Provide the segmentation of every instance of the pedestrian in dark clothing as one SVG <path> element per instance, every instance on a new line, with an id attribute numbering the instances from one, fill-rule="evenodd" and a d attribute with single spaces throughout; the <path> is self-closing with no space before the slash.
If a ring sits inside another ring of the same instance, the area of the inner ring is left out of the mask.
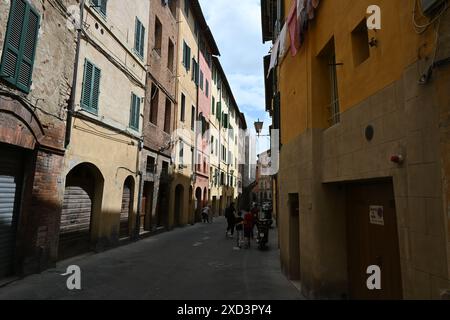
<path id="1" fill-rule="evenodd" d="M 253 231 L 254 224 L 253 220 L 253 216 L 250 210 L 245 214 L 244 219 L 244 236 L 246 244 L 246 248 L 250 248 L 251 243 L 251 239 Z"/>
<path id="2" fill-rule="evenodd" d="M 236 211 L 234 207 L 234 203 L 231 203 L 229 207 L 226 208 L 225 212 L 225 216 L 227 220 L 227 227 L 226 236 L 231 236 L 232 238 L 234 234 L 235 224 L 235 213 Z"/>
<path id="3" fill-rule="evenodd" d="M 259 211 L 258 207 L 256 203 L 254 203 L 253 206 L 252 210 L 251 208 L 251 212 L 253 219 L 253 224 L 251 232 L 251 237 L 254 238 L 254 228 L 257 224 L 257 222 L 259 219 Z"/>

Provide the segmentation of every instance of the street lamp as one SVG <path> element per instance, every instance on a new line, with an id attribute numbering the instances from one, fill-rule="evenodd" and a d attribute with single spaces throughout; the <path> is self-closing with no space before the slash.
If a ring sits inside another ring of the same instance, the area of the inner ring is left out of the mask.
<path id="1" fill-rule="evenodd" d="M 258 136 L 259 137 L 262 131 L 264 123 L 265 122 L 261 121 L 258 119 L 259 120 L 254 123 L 254 124 L 256 132 L 257 132 Z"/>

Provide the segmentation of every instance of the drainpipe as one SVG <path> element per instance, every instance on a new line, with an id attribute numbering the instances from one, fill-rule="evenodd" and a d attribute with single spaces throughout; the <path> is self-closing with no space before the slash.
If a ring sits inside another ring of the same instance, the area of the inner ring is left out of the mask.
<path id="1" fill-rule="evenodd" d="M 136 172 L 137 172 L 139 180 L 138 202 L 137 206 L 136 221 L 136 225 L 135 223 L 136 229 L 134 235 L 134 239 L 132 240 L 138 241 L 140 236 L 140 221 L 142 206 L 143 181 L 143 174 L 141 170 L 140 169 L 140 157 L 142 150 L 143 141 L 141 139 L 138 143 L 137 154 Z"/>
<path id="2" fill-rule="evenodd" d="M 75 98 L 77 86 L 78 71 L 79 65 L 80 50 L 81 38 L 83 30 L 84 10 L 85 0 L 81 0 L 80 5 L 80 24 L 78 28 L 77 34 L 76 49 L 75 61 L 74 66 L 73 78 L 69 104 L 68 109 L 66 129 L 65 140 L 65 148 L 69 147 L 71 140 L 72 126 L 73 118 L 73 114 L 75 107 Z"/>
<path id="3" fill-rule="evenodd" d="M 197 168 L 198 150 L 197 136 L 198 132 L 198 125 L 199 105 L 199 98 L 200 92 L 199 88 L 200 74 L 200 44 L 199 37 L 200 31 L 198 31 L 197 38 L 197 53 L 198 67 L 196 73 L 198 79 L 196 83 L 196 111 L 194 125 L 194 155 L 195 153 L 194 160 L 194 171 L 195 181 L 193 186 L 194 194 L 196 193 L 197 172 Z M 201 203 L 197 203 L 198 207 L 195 211 L 193 224 L 196 224 L 197 213 L 199 209 L 201 213 L 202 208 L 199 206 L 203 205 Z M 203 190 L 202 189 L 200 199 L 203 195 Z M 198 199 L 195 200 L 198 201 Z"/>

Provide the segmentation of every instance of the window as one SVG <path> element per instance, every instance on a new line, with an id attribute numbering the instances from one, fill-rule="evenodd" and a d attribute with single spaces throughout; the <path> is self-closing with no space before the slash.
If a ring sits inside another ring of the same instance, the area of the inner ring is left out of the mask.
<path id="1" fill-rule="evenodd" d="M 193 132 L 195 129 L 195 123 L 196 113 L 196 109 L 193 105 L 191 111 L 191 128 Z"/>
<path id="2" fill-rule="evenodd" d="M 132 129 L 139 130 L 140 111 L 140 107 L 141 99 L 133 93 L 132 92 L 131 99 L 130 118 L 130 122 L 129 124 Z"/>
<path id="3" fill-rule="evenodd" d="M 181 104 L 180 117 L 180 121 L 185 122 L 185 112 L 186 102 L 186 98 L 184 94 L 182 94 L 181 97 Z"/>
<path id="4" fill-rule="evenodd" d="M 334 38 L 329 41 L 329 42 L 322 51 L 320 55 L 321 62 L 320 65 L 320 69 L 318 72 L 319 77 L 325 80 L 328 80 L 328 86 L 323 86 L 321 94 L 321 99 L 326 99 L 322 101 L 326 105 L 328 117 L 328 123 L 332 126 L 338 124 L 340 121 L 340 106 L 338 89 L 337 68 L 337 63 L 335 53 L 335 49 Z"/>
<path id="5" fill-rule="evenodd" d="M 215 97 L 212 97 L 212 115 L 215 115 Z"/>
<path id="6" fill-rule="evenodd" d="M 168 64 L 167 66 L 169 70 L 173 72 L 174 70 L 174 44 L 169 38 L 168 51 Z"/>
<path id="7" fill-rule="evenodd" d="M 154 84 L 152 84 L 151 94 L 150 113 L 150 122 L 155 125 L 157 125 L 158 115 L 159 95 L 159 91 L 158 87 Z"/>
<path id="8" fill-rule="evenodd" d="M 194 57 L 192 60 L 192 81 L 194 81 L 196 85 L 199 85 L 199 66 Z"/>
<path id="9" fill-rule="evenodd" d="M 217 102 L 216 111 L 216 116 L 219 122 L 221 121 L 221 102 L 219 102 L 221 101 Z"/>
<path id="10" fill-rule="evenodd" d="M 191 53 L 191 49 L 184 41 L 183 48 L 183 66 L 185 67 L 186 71 L 189 71 L 190 69 Z"/>
<path id="11" fill-rule="evenodd" d="M 189 16 L 189 0 L 184 0 L 184 9 L 186 16 L 187 19 Z"/>
<path id="12" fill-rule="evenodd" d="M 179 160 L 180 166 L 184 167 L 184 144 L 181 140 L 179 146 Z"/>
<path id="13" fill-rule="evenodd" d="M 177 8 L 176 0 L 168 0 L 169 2 L 169 8 L 173 17 L 176 18 L 176 6 Z"/>
<path id="14" fill-rule="evenodd" d="M 223 128 L 228 128 L 228 123 L 229 125 L 228 120 L 228 114 L 224 113 L 223 116 Z"/>
<path id="15" fill-rule="evenodd" d="M 367 26 L 366 19 L 362 19 L 364 20 L 353 30 L 351 35 L 352 39 L 353 58 L 355 66 L 358 66 L 368 59 L 370 56 L 369 39 L 368 30 Z"/>
<path id="16" fill-rule="evenodd" d="M 101 70 L 89 61 L 85 59 L 85 67 L 83 81 L 82 93 L 81 106 L 84 110 L 97 114 L 98 110 L 100 89 Z"/>
<path id="17" fill-rule="evenodd" d="M 161 56 L 162 40 L 162 25 L 158 17 L 155 17 L 155 28 L 154 33 L 155 31 L 154 37 L 155 41 L 154 45 L 154 49 L 156 53 Z"/>
<path id="18" fill-rule="evenodd" d="M 102 15 L 105 17 L 106 17 L 107 11 L 107 0 L 91 0 L 92 2 L 93 8 L 97 11 Z"/>
<path id="19" fill-rule="evenodd" d="M 155 159 L 154 157 L 148 156 L 147 159 L 146 168 L 146 172 L 149 176 L 149 174 L 154 174 L 156 172 Z"/>
<path id="20" fill-rule="evenodd" d="M 0 77 L 16 87 L 20 90 L 29 93 L 32 81 L 32 75 L 40 21 L 40 16 L 31 6 L 28 1 L 22 0 L 12 0 L 11 6 L 0 68 Z"/>
<path id="21" fill-rule="evenodd" d="M 209 82 L 210 81 L 206 80 L 205 85 L 205 93 L 208 98 L 209 96 Z"/>
<path id="22" fill-rule="evenodd" d="M 200 69 L 200 79 L 199 86 L 200 84 L 200 88 L 203 92 L 204 86 L 204 75 L 202 71 Z"/>
<path id="23" fill-rule="evenodd" d="M 145 28 L 138 18 L 136 18 L 135 35 L 135 45 L 134 49 L 137 55 L 142 59 L 143 59 L 144 54 L 145 34 Z"/>
<path id="24" fill-rule="evenodd" d="M 211 142 L 210 144 L 211 154 L 214 154 L 214 136 L 211 136 Z"/>
<path id="25" fill-rule="evenodd" d="M 170 133 L 171 123 L 171 112 L 172 106 L 171 101 L 167 98 L 166 97 L 165 111 L 164 130 L 166 133 Z"/>

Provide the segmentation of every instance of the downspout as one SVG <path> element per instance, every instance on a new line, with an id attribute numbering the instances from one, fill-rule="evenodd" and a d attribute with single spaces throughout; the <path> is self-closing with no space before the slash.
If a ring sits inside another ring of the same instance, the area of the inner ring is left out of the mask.
<path id="1" fill-rule="evenodd" d="M 72 128 L 73 118 L 73 114 L 75 107 L 75 97 L 76 93 L 79 63 L 80 52 L 81 38 L 83 32 L 84 14 L 84 10 L 85 0 L 81 0 L 80 5 L 80 18 L 78 30 L 77 34 L 76 51 L 74 67 L 72 86 L 71 91 L 69 104 L 68 109 L 66 129 L 65 140 L 65 148 L 69 147 L 71 140 Z"/>
<path id="2" fill-rule="evenodd" d="M 197 165 L 202 165 L 196 163 L 198 158 L 198 142 L 197 144 L 198 124 L 199 107 L 199 103 L 200 97 L 199 99 L 200 92 L 199 88 L 200 74 L 200 45 L 199 36 L 197 33 L 197 53 L 198 67 L 196 71 L 196 77 L 195 81 L 196 87 L 196 111 L 194 125 L 195 130 L 194 139 L 194 154 L 195 152 L 194 161 L 194 170 L 195 180 L 193 188 L 195 194 L 196 190 L 195 186 L 197 181 Z M 202 206 L 202 203 L 198 203 L 198 204 L 197 209 L 195 212 L 193 224 L 195 224 L 197 216 L 197 211 L 201 212 L 202 208 L 199 208 L 198 206 Z M 201 199 L 203 196 L 203 189 L 201 192 Z"/>
<path id="3" fill-rule="evenodd" d="M 142 151 L 143 141 L 139 140 L 137 148 L 137 149 L 136 172 L 138 176 L 139 180 L 138 202 L 137 206 L 136 221 L 136 225 L 135 223 L 136 229 L 134 235 L 134 239 L 132 240 L 138 241 L 140 236 L 140 221 L 142 206 L 143 181 L 143 174 L 141 170 L 140 169 L 140 156 Z"/>

